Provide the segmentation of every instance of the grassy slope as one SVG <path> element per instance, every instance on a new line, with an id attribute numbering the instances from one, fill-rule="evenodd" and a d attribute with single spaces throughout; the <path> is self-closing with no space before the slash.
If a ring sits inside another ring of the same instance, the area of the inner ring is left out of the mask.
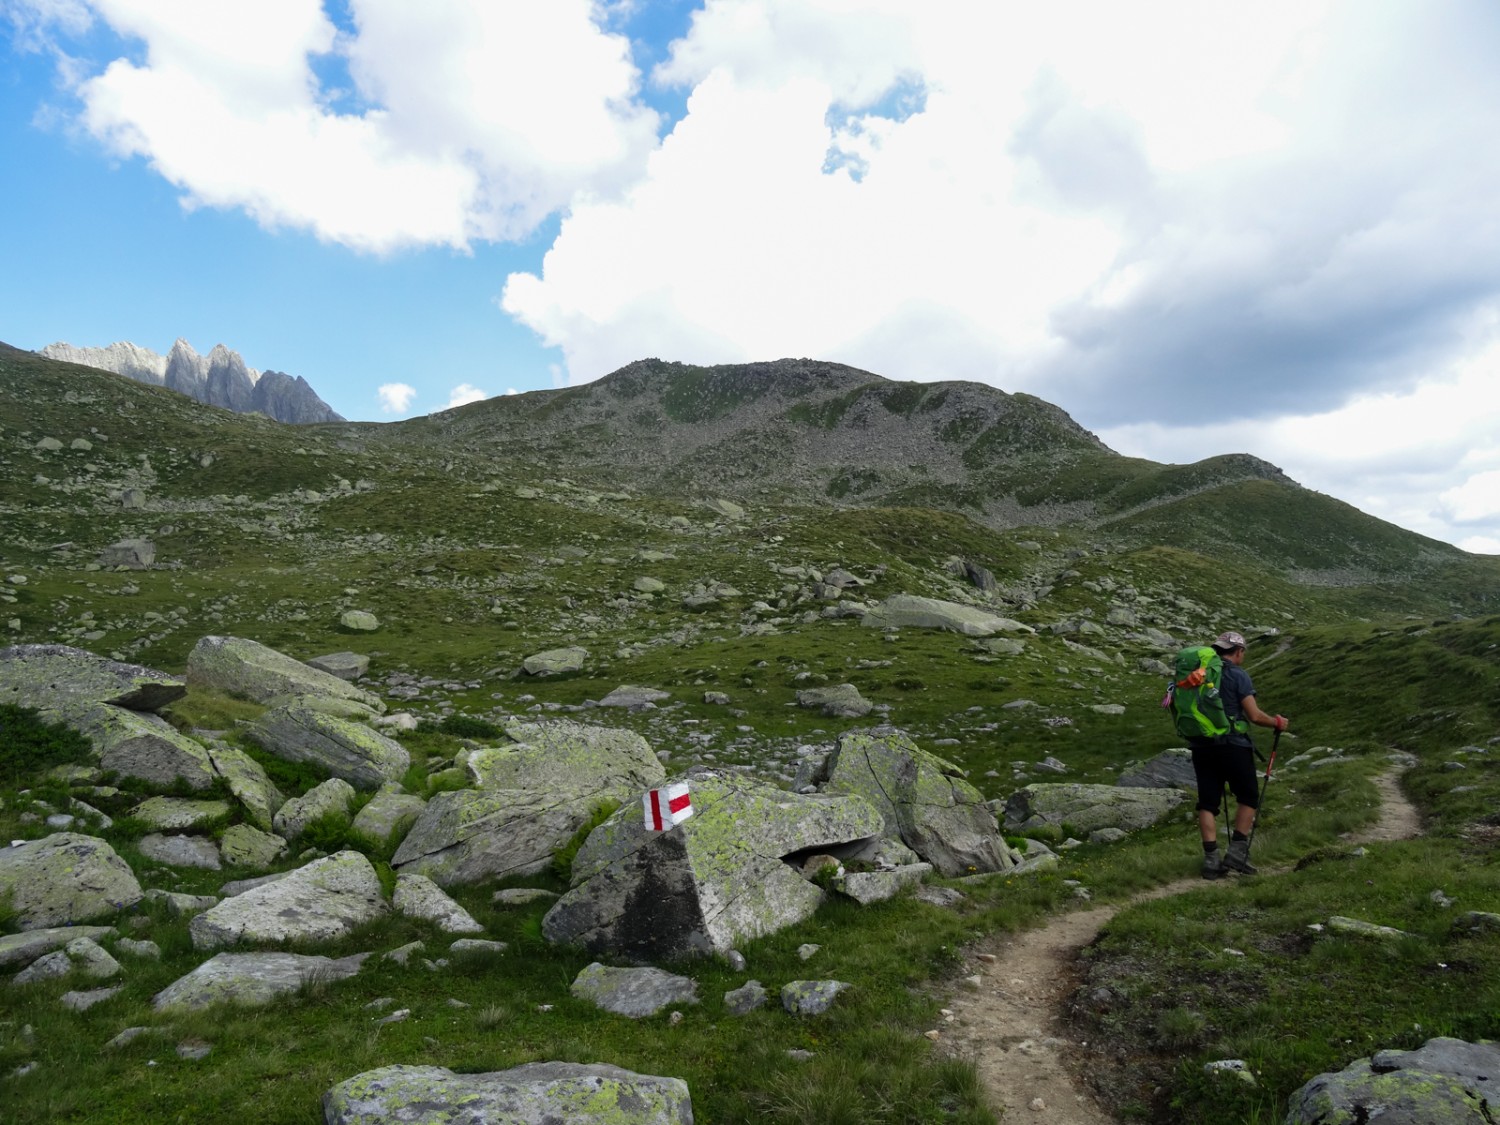
<path id="1" fill-rule="evenodd" d="M 8 529 L 2 570 L 28 575 L 0 611 L 19 640 L 60 640 L 178 670 L 196 638 L 211 631 L 248 635 L 302 657 L 348 648 L 370 653 L 380 675 L 400 667 L 439 680 L 413 708 L 489 717 L 600 698 L 620 682 L 655 684 L 675 693 L 671 712 L 606 716 L 671 751 L 674 770 L 699 761 L 786 771 L 799 746 L 863 723 L 823 718 L 794 706 L 799 687 L 851 681 L 923 744 L 964 765 L 985 797 L 1005 798 L 1049 755 L 1068 762 L 1070 780 L 1102 781 L 1171 742 L 1155 706 L 1161 682 L 1136 661 L 1161 654 L 1120 626 L 1065 639 L 1047 627 L 1130 606 L 1141 623 L 1188 639 L 1252 625 L 1283 630 L 1251 655 L 1266 702 L 1294 716 L 1307 741 L 1350 748 L 1350 763 L 1310 772 L 1256 841 L 1258 854 L 1288 864 L 1372 816 L 1374 795 L 1363 780 L 1395 745 L 1422 757 L 1411 786 L 1444 840 L 1415 846 L 1396 906 L 1371 894 L 1381 921 L 1418 926 L 1428 880 L 1481 905 L 1491 895 L 1493 843 L 1480 823 L 1499 795 L 1488 758 L 1471 755 L 1456 792 L 1449 751 L 1497 734 L 1495 621 L 1448 621 L 1455 597 L 1479 605 L 1499 587 L 1490 559 L 1432 563 L 1422 585 L 1311 587 L 1255 552 L 1216 550 L 1212 537 L 1164 547 L 1128 519 L 1118 528 L 993 531 L 956 515 L 919 509 L 820 509 L 753 504 L 746 522 L 721 521 L 688 500 L 617 492 L 634 482 L 516 464 L 448 445 L 370 443 L 349 427 L 286 428 L 202 407 L 157 389 L 19 355 L 0 355 L 0 499 Z M 56 1011 L 59 983 L 3 997 L 0 1072 L 39 1057 L 50 1081 L 7 1090 L 34 1121 L 242 1120 L 254 1110 L 267 1119 L 314 1121 L 320 1090 L 356 1070 L 399 1060 L 484 1070 L 536 1058 L 597 1058 L 689 1079 L 703 1121 L 978 1120 L 972 1070 L 931 1060 L 925 1038 L 941 994 L 913 988 L 962 969 L 960 945 L 995 929 L 1031 924 L 1074 900 L 1062 879 L 1077 878 L 1105 900 L 1193 871 L 1191 829 L 1184 819 L 1115 846 L 1071 851 L 1057 874 L 975 888 L 956 915 L 905 901 L 863 911 L 834 904 L 803 926 L 746 947 L 752 973 L 771 987 L 810 974 L 858 982 L 830 1020 L 805 1023 L 769 1011 L 740 1022 L 724 1015 L 718 997 L 742 981 L 717 964 L 690 966 L 705 1002 L 679 1026 L 606 1020 L 572 1003 L 565 986 L 586 960 L 538 941 L 540 910 L 498 911 L 479 887 L 461 898 L 513 952 L 499 967 L 444 974 L 378 969 L 367 983 L 415 1012 L 414 1020 L 377 1029 L 361 1007 L 369 988 L 328 988 L 239 1021 L 160 1020 L 147 1007 L 152 993 L 197 963 L 182 921 L 151 913 L 144 934 L 163 944 L 162 964 L 131 965 L 123 997 L 81 1016 Z M 804 621 L 790 568 L 846 566 L 872 580 L 869 598 L 900 592 L 967 597 L 942 566 L 954 554 L 986 567 L 1034 608 L 1006 610 L 1043 630 L 1016 656 L 994 656 L 964 638 L 907 629 L 896 641 L 847 621 Z M 1324 862 L 1252 896 L 1228 887 L 1155 911 L 1273 933 L 1295 950 L 1311 902 L 1356 913 L 1361 889 Z M 1284 1024 L 1260 1094 L 1269 1106 L 1317 1066 L 1357 1054 L 1393 1027 L 1358 1014 L 1349 1045 L 1323 1016 L 1288 1005 L 1313 1031 Z M 1336 954 L 1358 977 L 1327 977 L 1325 960 L 1264 956 L 1256 977 L 1285 1001 L 1336 980 L 1381 1009 L 1417 962 Z M 1167 957 L 1177 931 L 1129 915 L 1113 931 L 1131 957 L 1172 970 L 1159 984 L 1179 989 L 1192 963 Z M 1352 517 L 1342 529 L 1361 554 L 1398 573 L 1428 548 L 1385 524 Z M 1245 1026 L 1194 1029 L 1191 1010 L 1167 1017 L 1162 1059 L 1192 1048 L 1194 1058 L 1244 1043 Z M 167 569 L 116 573 L 83 569 L 103 544 L 137 533 L 154 536 Z M 576 640 L 594 654 L 583 674 L 541 681 L 509 679 L 523 655 Z M 1191 1067 L 1166 1066 L 1164 1099 L 1204 1096 L 1207 1116 L 1244 1108 L 1237 1091 L 1203 1091 Z M 1472 1030 L 1461 989 L 1413 992 L 1438 1025 Z M 390 948 L 416 934 L 441 951 L 438 935 L 403 921 L 357 936 L 344 948 Z M 128 1023 L 161 1024 L 171 1037 L 101 1056 L 96 1047 Z M 451 737 L 413 736 L 418 786 L 459 747 Z M 691 616 L 676 601 L 707 581 L 728 581 L 742 594 Z M 171 873 L 137 862 L 149 885 L 210 891 L 227 876 Z M 1429 927 L 1419 957 L 1494 967 Z M 180 721 L 223 727 L 239 716 L 220 702 L 189 699 Z M 336 622 L 342 608 L 372 608 L 386 624 L 374 635 L 348 634 Z M 165 1045 L 197 1032 L 216 1043 L 208 1061 L 181 1063 Z M 13 838 L 44 833 L 7 794 L 0 827 Z M 1158 1049 L 1145 1017 L 1128 1016 L 1113 1042 Z M 148 509 L 127 512 L 109 494 L 135 482 L 147 488 Z M 37 452 L 41 437 L 93 439 L 92 451 Z M 640 574 L 663 580 L 668 593 L 648 601 L 630 590 Z M 127 856 L 139 830 L 123 817 L 113 837 Z M 1285 519 L 1285 486 L 1274 486 L 1264 514 Z M 742 624 L 776 618 L 777 634 L 741 636 Z M 805 940 L 826 948 L 811 967 L 794 956 Z M 703 703 L 705 689 L 729 693 L 730 708 Z M 1093 703 L 1125 703 L 1125 716 L 1098 715 Z M 810 1064 L 786 1059 L 791 1047 L 814 1050 Z"/>

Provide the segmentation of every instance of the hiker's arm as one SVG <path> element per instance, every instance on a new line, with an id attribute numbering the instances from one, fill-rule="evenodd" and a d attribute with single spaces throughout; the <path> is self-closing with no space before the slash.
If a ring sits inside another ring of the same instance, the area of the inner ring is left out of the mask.
<path id="1" fill-rule="evenodd" d="M 1285 717 L 1268 715 L 1260 709 L 1253 694 L 1242 697 L 1241 704 L 1245 718 L 1257 725 L 1280 730 L 1285 730 L 1289 724 Z"/>

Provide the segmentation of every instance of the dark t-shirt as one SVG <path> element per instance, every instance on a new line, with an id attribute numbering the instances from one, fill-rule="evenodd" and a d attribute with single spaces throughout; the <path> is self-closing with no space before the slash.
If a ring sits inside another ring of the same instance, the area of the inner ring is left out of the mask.
<path id="1" fill-rule="evenodd" d="M 1243 700 L 1256 694 L 1250 675 L 1241 667 L 1225 661 L 1223 667 L 1223 676 L 1220 688 L 1221 697 L 1228 718 L 1234 723 L 1245 719 Z M 1253 747 L 1254 743 L 1249 734 L 1233 730 L 1223 738 L 1223 744 L 1240 746 Z"/>

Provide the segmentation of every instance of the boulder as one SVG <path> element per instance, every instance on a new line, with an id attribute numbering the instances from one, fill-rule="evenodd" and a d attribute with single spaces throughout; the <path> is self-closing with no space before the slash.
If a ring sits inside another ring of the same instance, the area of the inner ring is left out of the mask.
<path id="1" fill-rule="evenodd" d="M 480 788 L 439 793 L 433 797 L 392 858 L 395 866 L 427 875 L 445 887 L 496 876 L 532 874 L 550 865 L 554 851 L 568 841 L 604 801 L 636 800 L 641 791 L 659 784 L 666 777 L 662 765 L 644 738 L 632 732 L 559 720 L 533 723 L 513 722 L 504 729 L 512 744 L 471 753 L 465 767 Z"/>
<path id="2" fill-rule="evenodd" d="M 975 607 L 936 599 L 898 593 L 873 606 L 861 619 L 861 625 L 877 628 L 893 628 L 906 627 L 941 629 L 969 636 L 984 637 L 1002 632 L 1033 633 L 1034 628 Z"/>
<path id="3" fill-rule="evenodd" d="M 1174 748 L 1162 752 L 1144 763 L 1132 762 L 1122 771 L 1115 784 L 1119 786 L 1141 788 L 1186 788 L 1196 791 L 1196 776 L 1193 769 L 1190 750 L 1186 748 Z"/>
<path id="4" fill-rule="evenodd" d="M 97 926 L 63 926 L 29 930 L 18 934 L 0 935 L 0 968 L 16 965 L 28 964 L 43 955 L 66 946 L 71 941 L 84 937 L 97 941 L 114 933 L 113 927 Z"/>
<path id="5" fill-rule="evenodd" d="M 534 654 L 524 659 L 522 665 L 523 670 L 529 675 L 547 675 L 579 671 L 583 668 L 588 657 L 587 650 L 576 645 Z"/>
<path id="6" fill-rule="evenodd" d="M 221 953 L 153 996 L 152 1005 L 158 1011 L 202 1009 L 216 1004 L 231 1003 L 249 1006 L 266 1004 L 280 995 L 297 991 L 308 982 L 331 983 L 355 975 L 369 954 L 363 953 L 337 959 L 281 952 Z"/>
<path id="7" fill-rule="evenodd" d="M 225 830 L 220 841 L 220 852 L 223 862 L 228 865 L 253 869 L 264 869 L 279 859 L 286 852 L 286 842 L 282 837 L 261 831 L 251 825 L 237 824 Z"/>
<path id="8" fill-rule="evenodd" d="M 353 682 L 368 671 L 370 660 L 369 656 L 348 652 L 339 652 L 309 659 L 306 663 L 314 669 L 329 673 L 346 682 Z"/>
<path id="9" fill-rule="evenodd" d="M 356 796 L 355 791 L 349 783 L 338 778 L 331 778 L 310 790 L 302 796 L 285 801 L 272 820 L 275 833 L 288 840 L 295 840 L 313 822 L 329 815 L 348 817 L 350 807 Z"/>
<path id="10" fill-rule="evenodd" d="M 0 649 L 0 703 L 35 708 L 53 708 L 63 699 L 96 704 L 105 704 L 136 711 L 155 712 L 186 694 L 187 686 L 183 679 L 145 667 L 106 659 L 82 649 L 53 644 L 31 644 Z"/>
<path id="11" fill-rule="evenodd" d="M 826 716 L 844 718 L 860 718 L 870 713 L 874 705 L 862 696 L 855 685 L 846 683 L 838 685 L 799 690 L 796 697 L 798 705 L 804 708 L 818 710 Z"/>
<path id="12" fill-rule="evenodd" d="M 600 707 L 620 707 L 632 710 L 638 710 L 670 698 L 672 693 L 650 687 L 635 685 L 620 685 L 598 702 Z"/>
<path id="13" fill-rule="evenodd" d="M 206 789 L 214 784 L 216 777 L 207 749 L 200 743 L 182 734 L 158 716 L 113 706 L 66 699 L 39 711 L 44 720 L 63 723 L 88 738 L 102 768 L 128 778 L 146 781 L 154 786 L 168 788 L 180 781 L 195 789 Z"/>
<path id="14" fill-rule="evenodd" d="M 579 972 L 570 989 L 575 997 L 589 1000 L 601 1009 L 634 1018 L 649 1017 L 672 1005 L 698 1003 L 696 982 L 690 978 L 671 974 L 653 967 L 629 968 L 608 967 L 595 961 Z"/>
<path id="15" fill-rule="evenodd" d="M 343 936 L 357 926 L 384 915 L 388 910 L 378 876 L 369 860 L 358 852 L 344 851 L 310 863 L 282 879 L 269 883 L 222 901 L 191 921 L 189 929 L 195 949 L 214 949 L 245 941 L 272 943 L 289 940 L 328 939 Z"/>
<path id="16" fill-rule="evenodd" d="M 188 830 L 204 826 L 231 814 L 231 806 L 225 801 L 178 798 L 157 796 L 149 798 L 132 808 L 128 814 L 154 830 Z"/>
<path id="17" fill-rule="evenodd" d="M 190 686 L 242 696 L 263 703 L 282 695 L 323 695 L 358 701 L 378 712 L 384 712 L 384 705 L 378 697 L 326 672 L 321 671 L 252 640 L 223 636 L 206 636 L 199 641 L 188 656 L 187 679 Z"/>
<path id="18" fill-rule="evenodd" d="M 1007 832 L 1031 832 L 1043 827 L 1064 828 L 1073 833 L 1087 833 L 1097 829 L 1111 827 L 1131 831 L 1155 824 L 1191 797 L 1181 789 L 1146 788 L 1074 783 L 1031 784 L 1011 795 L 1005 803 L 1004 822 Z"/>
<path id="19" fill-rule="evenodd" d="M 793 1015 L 818 1015 L 827 1011 L 839 993 L 850 986 L 847 982 L 832 980 L 800 980 L 790 982 L 781 988 L 781 996 L 784 1009 Z"/>
<path id="20" fill-rule="evenodd" d="M 132 870 L 105 841 L 84 835 L 64 832 L 0 850 L 0 900 L 6 900 L 20 929 L 31 930 L 68 925 L 133 907 L 144 895 Z"/>
<path id="21" fill-rule="evenodd" d="M 340 616 L 339 623 L 344 629 L 357 632 L 370 632 L 377 631 L 380 627 L 380 622 L 374 614 L 367 611 L 357 610 L 350 610 L 345 612 Z"/>
<path id="22" fill-rule="evenodd" d="M 1340 1071 L 1320 1074 L 1291 1095 L 1285 1125 L 1334 1125 L 1379 1120 L 1380 1125 L 1466 1125 L 1487 1125 L 1492 1121 L 1500 1075 L 1500 1045 L 1490 1040 L 1473 1043 L 1451 1038 L 1434 1038 L 1412 1051 L 1386 1050 L 1356 1061 Z"/>
<path id="23" fill-rule="evenodd" d="M 98 562 L 101 567 L 123 567 L 129 569 L 148 569 L 153 565 L 155 557 L 155 547 L 152 541 L 141 538 L 131 538 L 118 541 L 103 549 L 98 556 Z"/>
<path id="24" fill-rule="evenodd" d="M 182 835 L 165 835 L 153 833 L 141 838 L 136 844 L 142 855 L 148 859 L 171 866 L 190 867 L 209 870 L 221 870 L 221 859 L 219 849 L 213 840 L 205 837 Z"/>
<path id="25" fill-rule="evenodd" d="M 907 735 L 888 729 L 849 732 L 840 737 L 828 761 L 825 794 L 858 794 L 878 809 L 884 819 L 881 835 L 900 841 L 947 877 L 1009 870 L 1017 862 L 999 834 L 994 817 L 978 790 L 961 779 L 959 767 L 918 748 Z"/>
<path id="26" fill-rule="evenodd" d="M 933 869 L 929 863 L 919 863 L 897 867 L 890 871 L 849 872 L 834 882 L 834 888 L 847 896 L 864 905 L 893 898 L 904 888 L 917 885 Z"/>
<path id="27" fill-rule="evenodd" d="M 479 933 L 484 928 L 461 906 L 452 899 L 427 877 L 412 873 L 401 873 L 397 877 L 393 898 L 393 905 L 396 911 L 405 916 L 430 922 L 447 933 Z"/>
<path id="28" fill-rule="evenodd" d="M 286 798 L 273 783 L 262 765 L 243 751 L 223 743 L 209 742 L 207 748 L 211 764 L 217 773 L 227 784 L 232 795 L 240 802 L 247 820 L 258 829 L 268 831 L 272 828 L 275 814 L 285 802 Z"/>
<path id="29" fill-rule="evenodd" d="M 612 953 L 633 960 L 649 962 L 685 955 L 727 953 L 741 940 L 771 933 L 810 917 L 823 899 L 823 890 L 800 876 L 782 857 L 864 839 L 881 831 L 881 815 L 867 800 L 852 796 L 801 796 L 739 774 L 693 773 L 689 782 L 694 815 L 666 832 L 648 831 L 639 805 L 633 801 L 592 832 L 573 860 L 573 886 L 544 916 L 543 932 L 548 941 L 578 945 L 592 953 Z"/>
<path id="30" fill-rule="evenodd" d="M 247 729 L 248 736 L 269 753 L 285 761 L 309 764 L 320 771 L 342 779 L 360 789 L 377 789 L 388 781 L 399 779 L 410 767 L 410 755 L 400 744 L 359 722 L 334 716 L 300 703 L 292 703 L 269 710 Z"/>
<path id="31" fill-rule="evenodd" d="M 383 1125 L 394 1122 L 429 1125 L 493 1122 L 509 1125 L 551 1125 L 564 1122 L 608 1122 L 612 1125 L 692 1125 L 693 1117 L 688 1087 L 681 1079 L 636 1074 L 610 1065 L 540 1062 L 496 1072 L 461 1074 L 436 1066 L 393 1065 L 365 1072 L 334 1086 L 322 1098 L 325 1125 Z"/>
<path id="32" fill-rule="evenodd" d="M 406 793 L 398 782 L 389 782 L 382 786 L 365 806 L 355 815 L 351 830 L 359 836 L 382 846 L 389 844 L 402 835 L 419 819 L 427 804 L 425 800 L 415 795 Z"/>
<path id="33" fill-rule="evenodd" d="M 750 980 L 740 988 L 726 992 L 723 997 L 725 1010 L 733 1015 L 745 1015 L 764 1006 L 768 999 L 768 994 L 759 980 Z"/>

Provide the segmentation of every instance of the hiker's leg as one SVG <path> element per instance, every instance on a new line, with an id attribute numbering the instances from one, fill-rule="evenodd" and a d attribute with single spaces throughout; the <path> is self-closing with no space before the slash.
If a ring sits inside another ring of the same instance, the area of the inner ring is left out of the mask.
<path id="1" fill-rule="evenodd" d="M 1234 830 L 1241 835 L 1248 835 L 1253 825 L 1257 811 L 1255 807 L 1240 803 L 1237 808 L 1234 823 Z"/>
<path id="2" fill-rule="evenodd" d="M 1201 839 L 1205 844 L 1214 842 L 1217 838 L 1217 820 L 1216 811 L 1207 811 L 1199 808 L 1198 817 Z"/>
<path id="3" fill-rule="evenodd" d="M 1192 747 L 1192 762 L 1197 783 L 1197 807 L 1201 839 L 1206 844 L 1217 840 L 1216 820 L 1225 783 L 1222 771 L 1221 756 L 1215 747 L 1196 747 Z"/>

